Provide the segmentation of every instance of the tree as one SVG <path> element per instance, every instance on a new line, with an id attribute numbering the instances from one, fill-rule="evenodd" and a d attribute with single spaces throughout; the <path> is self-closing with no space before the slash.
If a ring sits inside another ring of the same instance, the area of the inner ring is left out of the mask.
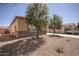
<path id="1" fill-rule="evenodd" d="M 48 11 L 47 4 L 39 3 L 33 3 L 35 4 L 30 4 L 27 9 L 26 13 L 27 15 L 26 16 L 27 20 L 26 18 L 27 23 L 36 27 L 37 33 L 37 39 L 39 36 L 39 30 L 43 28 L 42 27 L 47 25 Z"/>
<path id="2" fill-rule="evenodd" d="M 62 20 L 61 19 L 63 18 L 59 17 L 61 16 L 55 15 L 54 14 L 53 19 L 50 20 L 50 27 L 53 28 L 54 32 L 54 36 L 56 32 L 56 29 L 61 29 L 62 25 Z"/>
<path id="3" fill-rule="evenodd" d="M 79 31 L 79 23 L 77 23 L 77 27 Z"/>

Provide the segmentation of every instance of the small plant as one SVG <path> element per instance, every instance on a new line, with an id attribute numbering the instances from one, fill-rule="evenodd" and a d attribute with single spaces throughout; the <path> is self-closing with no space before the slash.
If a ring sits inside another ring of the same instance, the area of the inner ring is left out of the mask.
<path id="1" fill-rule="evenodd" d="M 68 38 L 66 41 L 69 42 Z"/>
<path id="2" fill-rule="evenodd" d="M 59 47 L 55 49 L 57 51 L 55 52 L 61 53 L 65 52 L 64 51 L 62 47 Z"/>

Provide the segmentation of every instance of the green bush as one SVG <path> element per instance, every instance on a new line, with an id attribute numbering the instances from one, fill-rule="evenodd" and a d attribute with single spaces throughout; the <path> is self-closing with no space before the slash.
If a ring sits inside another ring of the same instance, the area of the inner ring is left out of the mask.
<path id="1" fill-rule="evenodd" d="M 79 35 L 79 31 L 69 31 L 65 32 L 65 34 L 68 34 Z"/>

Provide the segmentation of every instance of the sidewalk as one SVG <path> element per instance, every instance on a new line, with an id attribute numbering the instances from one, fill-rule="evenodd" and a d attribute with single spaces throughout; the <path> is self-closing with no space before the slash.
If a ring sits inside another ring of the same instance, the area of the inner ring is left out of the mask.
<path id="1" fill-rule="evenodd" d="M 8 41 L 2 42 L 0 42 L 0 47 L 4 45 L 11 44 L 17 42 L 21 40 L 25 40 L 30 38 L 32 37 L 24 37 L 26 38 L 22 38 L 15 40 Z M 56 34 L 54 35 L 59 35 L 65 37 L 78 38 L 79 38 L 79 36 L 73 35 L 61 34 Z M 48 33 L 45 35 L 53 35 L 53 33 Z"/>
<path id="2" fill-rule="evenodd" d="M 2 42 L 0 42 L 0 47 L 4 45 L 11 44 L 22 40 L 26 40 L 31 38 L 31 37 L 36 37 L 34 36 L 21 38 L 14 40 Z M 42 36 L 44 35 L 40 35 L 40 37 Z"/>
<path id="3" fill-rule="evenodd" d="M 79 35 L 73 35 L 61 34 L 54 34 L 57 35 L 65 37 L 77 38 L 79 38 Z M 45 35 L 55 35 L 52 33 L 48 33 Z"/>

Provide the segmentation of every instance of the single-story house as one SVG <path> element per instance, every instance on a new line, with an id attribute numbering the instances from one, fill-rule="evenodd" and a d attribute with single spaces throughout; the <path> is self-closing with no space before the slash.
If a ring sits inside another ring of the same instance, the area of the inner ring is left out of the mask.
<path id="1" fill-rule="evenodd" d="M 64 24 L 63 27 L 64 31 L 68 30 L 66 31 L 72 31 L 76 30 L 77 27 L 75 23 L 67 23 L 69 24 Z"/>
<path id="2" fill-rule="evenodd" d="M 36 31 L 36 28 L 32 25 L 27 25 L 27 19 L 24 18 L 26 17 L 20 16 L 15 16 L 13 19 L 13 20 L 10 25 L 9 27 L 10 33 L 11 34 L 17 37 L 19 36 L 23 36 L 27 34 L 28 32 L 32 32 Z M 46 30 L 44 28 L 44 26 L 42 30 Z"/>
<path id="3" fill-rule="evenodd" d="M 15 36 L 16 34 L 16 37 L 23 35 L 23 33 L 26 33 L 27 31 L 27 26 L 26 22 L 25 17 L 21 16 L 15 16 L 12 22 L 9 27 L 10 33 L 11 34 Z"/>
<path id="4" fill-rule="evenodd" d="M 36 28 L 32 25 L 27 25 L 27 18 L 26 20 L 24 16 L 15 16 L 13 19 L 13 20 L 10 25 L 9 28 L 10 34 L 11 34 L 17 37 L 19 36 L 23 36 L 27 34 L 25 33 L 31 32 L 36 32 Z M 70 23 L 62 25 L 61 29 L 56 29 L 56 32 L 59 33 L 63 33 L 67 30 L 75 30 L 76 26 L 74 23 Z M 51 29 L 48 28 L 48 26 L 46 27 L 42 27 L 42 31 L 45 32 L 43 31 L 48 32 L 53 32 L 53 28 Z M 35 34 L 36 33 L 34 33 L 34 34 Z"/>
<path id="5" fill-rule="evenodd" d="M 8 28 L 3 28 L 5 27 L 0 26 L 0 34 L 4 34 L 9 33 L 9 32 Z"/>
<path id="6" fill-rule="evenodd" d="M 62 25 L 61 29 L 55 29 L 56 33 L 64 33 L 66 31 L 72 31 L 76 30 L 76 25 L 73 23 L 70 23 Z M 47 32 L 53 32 L 54 31 L 52 27 L 52 29 L 49 29 L 48 27 Z"/>
<path id="7" fill-rule="evenodd" d="M 5 30 L 4 29 L 0 27 L 0 34 L 6 33 L 5 32 Z"/>

